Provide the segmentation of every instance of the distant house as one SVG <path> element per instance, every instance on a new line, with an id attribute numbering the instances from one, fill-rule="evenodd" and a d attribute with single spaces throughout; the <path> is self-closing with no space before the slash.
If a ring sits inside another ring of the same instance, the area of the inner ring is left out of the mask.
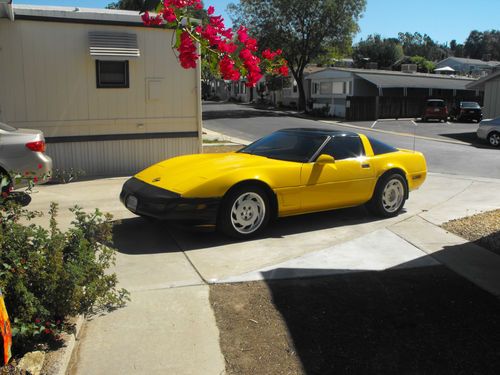
<path id="1" fill-rule="evenodd" d="M 298 84 L 294 78 L 290 73 L 289 85 L 284 87 L 278 94 L 279 100 L 283 105 L 291 107 L 297 107 L 299 100 L 299 95 Z M 304 70 L 304 87 L 306 94 L 306 100 L 308 97 L 308 92 L 310 91 L 309 82 L 307 81 L 307 77 L 312 74 L 316 72 L 321 71 L 325 69 L 324 67 L 320 67 L 313 65 L 307 66 Z"/>
<path id="2" fill-rule="evenodd" d="M 468 85 L 468 88 L 478 90 L 484 90 L 484 101 L 483 118 L 493 118 L 500 117 L 500 70 L 499 70 L 479 80 Z"/>
<path id="3" fill-rule="evenodd" d="M 467 84 L 474 82 L 473 78 L 459 77 L 450 77 L 432 74 L 414 73 L 365 69 L 328 68 L 308 75 L 306 79 L 310 88 L 308 99 L 311 108 L 329 107 L 330 115 L 340 117 L 357 116 L 373 118 L 394 117 L 415 117 L 421 112 L 420 107 L 427 98 L 435 97 L 446 99 L 450 105 L 454 102 L 461 99 L 471 99 L 480 100 L 482 93 L 480 89 L 467 89 Z M 356 105 L 373 107 L 373 112 L 368 111 L 369 115 L 359 115 Z"/>
<path id="4" fill-rule="evenodd" d="M 173 29 L 144 27 L 138 12 L 98 9 L 0 4 L 0 120 L 16 127 L 42 129 L 48 142 L 47 152 L 54 160 L 56 169 L 82 169 L 91 175 L 122 175 L 131 174 L 155 162 L 178 155 L 199 152 L 201 147 L 201 88 L 200 69 L 185 70 L 180 65 L 170 43 L 176 38 Z"/>
<path id="5" fill-rule="evenodd" d="M 440 61 L 436 65 L 436 69 L 446 68 L 447 67 L 452 68 L 456 72 L 461 75 L 470 75 L 476 77 L 484 76 L 491 73 L 495 67 L 500 67 L 500 61 L 485 61 L 477 59 L 464 58 L 454 57 L 449 57 L 445 59 Z"/>

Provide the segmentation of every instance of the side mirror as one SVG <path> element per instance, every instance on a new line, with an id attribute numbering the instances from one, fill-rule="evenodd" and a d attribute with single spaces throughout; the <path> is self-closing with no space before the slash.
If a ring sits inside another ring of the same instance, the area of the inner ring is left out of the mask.
<path id="1" fill-rule="evenodd" d="M 329 164 L 335 163 L 335 159 L 331 156 L 326 154 L 321 154 L 317 159 L 315 163 L 320 165 Z"/>

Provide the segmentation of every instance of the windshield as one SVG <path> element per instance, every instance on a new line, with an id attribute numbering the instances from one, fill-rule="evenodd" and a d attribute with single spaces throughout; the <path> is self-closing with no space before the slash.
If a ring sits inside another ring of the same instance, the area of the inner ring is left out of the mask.
<path id="1" fill-rule="evenodd" d="M 17 129 L 6 124 L 0 122 L 0 130 L 9 131 L 9 132 L 16 131 Z"/>
<path id="2" fill-rule="evenodd" d="M 463 108 L 476 108 L 476 109 L 480 108 L 479 104 L 476 102 L 461 102 L 462 109 Z"/>
<path id="3" fill-rule="evenodd" d="M 296 162 L 308 162 L 328 137 L 325 135 L 318 135 L 295 132 L 278 131 L 257 141 L 237 152 L 261 156 L 273 159 Z"/>

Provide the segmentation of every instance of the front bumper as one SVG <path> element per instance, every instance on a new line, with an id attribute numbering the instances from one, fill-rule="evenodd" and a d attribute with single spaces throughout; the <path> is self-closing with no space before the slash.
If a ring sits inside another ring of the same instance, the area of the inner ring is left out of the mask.
<path id="1" fill-rule="evenodd" d="M 162 220 L 173 220 L 195 225 L 212 225 L 216 224 L 217 216 L 221 198 L 184 198 L 180 195 L 176 193 L 150 185 L 134 177 L 125 182 L 120 195 L 120 200 L 125 206 L 130 211 L 138 215 L 149 217 Z"/>

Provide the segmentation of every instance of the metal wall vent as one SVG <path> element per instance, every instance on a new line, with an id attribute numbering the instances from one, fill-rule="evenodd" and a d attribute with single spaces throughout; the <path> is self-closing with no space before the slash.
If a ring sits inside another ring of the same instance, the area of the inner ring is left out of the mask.
<path id="1" fill-rule="evenodd" d="M 130 58 L 135 58 L 140 57 L 140 51 L 138 47 L 137 35 L 135 34 L 118 32 L 89 32 L 89 46 L 90 54 L 93 58 L 103 60 L 127 60 Z"/>

